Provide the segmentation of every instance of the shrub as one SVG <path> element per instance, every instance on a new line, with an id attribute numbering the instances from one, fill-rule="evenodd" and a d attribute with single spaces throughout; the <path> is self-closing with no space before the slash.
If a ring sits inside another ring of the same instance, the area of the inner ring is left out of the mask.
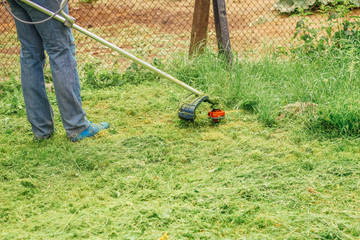
<path id="1" fill-rule="evenodd" d="M 359 0 L 279 0 L 274 4 L 273 9 L 278 11 L 282 13 L 290 13 L 301 10 L 310 10 L 314 8 L 316 6 L 324 6 L 328 5 L 332 6 L 343 5 L 351 7 L 360 7 L 360 3 Z"/>
<path id="2" fill-rule="evenodd" d="M 343 20 L 341 15 L 335 13 L 330 15 L 324 24 L 319 24 L 314 27 L 305 19 L 298 21 L 296 25 L 296 30 L 294 36 L 295 39 L 300 41 L 300 45 L 292 48 L 291 51 L 295 57 L 304 54 L 311 57 L 315 55 L 318 56 L 322 54 L 341 55 L 348 53 L 349 56 L 354 54 L 358 56 L 360 52 L 360 18 L 357 16 L 353 16 L 348 20 Z"/>
<path id="3" fill-rule="evenodd" d="M 13 77 L 11 77 L 10 80 L 2 82 L 0 80 L 0 114 L 24 113 L 25 106 L 22 95 L 20 82 L 18 81 Z"/>
<path id="4" fill-rule="evenodd" d="M 111 70 L 107 70 L 103 69 L 99 70 L 97 69 L 96 64 L 87 63 L 85 66 L 84 70 L 85 74 L 85 81 L 84 79 L 85 84 L 94 88 L 100 88 L 112 86 L 121 85 L 122 81 L 121 80 L 121 73 L 115 69 Z"/>
<path id="5" fill-rule="evenodd" d="M 81 0 L 81 3 L 86 4 L 93 5 L 94 4 L 99 0 Z"/>
<path id="6" fill-rule="evenodd" d="M 95 88 L 101 88 L 115 86 L 120 86 L 127 83 L 136 85 L 141 83 L 144 81 L 152 81 L 160 78 L 158 75 L 147 69 L 138 65 L 137 63 L 133 63 L 128 67 L 124 73 L 119 72 L 116 62 L 114 68 L 110 70 L 106 69 L 99 69 L 98 64 L 96 63 L 87 63 L 84 68 L 84 83 L 88 86 Z M 156 59 L 154 59 L 153 65 L 158 67 L 162 65 L 160 61 Z"/>

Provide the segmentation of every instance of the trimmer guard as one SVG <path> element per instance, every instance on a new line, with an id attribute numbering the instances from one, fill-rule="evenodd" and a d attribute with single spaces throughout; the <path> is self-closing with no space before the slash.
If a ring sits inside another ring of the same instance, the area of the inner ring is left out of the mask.
<path id="1" fill-rule="evenodd" d="M 195 112 L 197 107 L 203 102 L 204 102 L 208 101 L 209 97 L 207 96 L 197 96 L 192 94 L 188 96 L 180 103 L 180 108 L 178 112 L 178 115 L 181 119 L 186 120 L 192 121 L 195 120 L 196 116 L 196 114 Z"/>

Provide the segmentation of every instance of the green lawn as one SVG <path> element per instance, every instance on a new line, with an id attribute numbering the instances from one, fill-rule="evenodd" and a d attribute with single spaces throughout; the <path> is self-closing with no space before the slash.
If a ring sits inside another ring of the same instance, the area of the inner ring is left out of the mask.
<path id="1" fill-rule="evenodd" d="M 67 141 L 57 110 L 54 92 L 48 93 L 55 112 L 56 134 L 48 141 L 32 142 L 32 134 L 24 112 L 22 98 L 17 85 L 2 85 L 0 107 L 0 239 L 161 239 L 262 239 L 360 239 L 360 141 L 353 131 L 350 135 L 335 126 L 320 128 L 317 115 L 294 116 L 279 120 L 277 116 L 284 105 L 298 101 L 314 101 L 322 112 L 332 105 L 325 101 L 328 88 L 323 87 L 332 83 L 331 72 L 321 76 L 321 69 L 316 62 L 264 60 L 255 62 L 244 61 L 234 65 L 234 69 L 227 71 L 221 63 L 211 64 L 212 58 L 189 61 L 179 58 L 178 63 L 171 63 L 165 68 L 179 78 L 221 99 L 228 118 L 219 124 L 212 124 L 205 116 L 209 105 L 203 104 L 194 123 L 184 123 L 177 118 L 178 103 L 186 96 L 185 92 L 172 84 L 141 71 L 126 75 L 128 81 L 117 86 L 90 87 L 88 83 L 90 75 L 81 67 L 83 104 L 89 119 L 96 122 L 106 120 L 112 126 L 98 137 L 75 143 Z M 330 79 L 325 85 L 315 84 L 312 99 L 300 93 L 293 83 L 298 79 L 304 79 L 299 83 L 306 87 L 322 79 Z M 357 91 L 358 78 L 348 73 L 339 65 L 338 70 L 343 71 L 344 79 L 349 75 L 353 91 Z M 333 70 L 334 78 L 340 72 Z M 337 133 L 329 136 L 330 129 Z M 284 76 L 281 80 L 273 76 Z M 269 108 L 265 108 L 267 100 Z"/>

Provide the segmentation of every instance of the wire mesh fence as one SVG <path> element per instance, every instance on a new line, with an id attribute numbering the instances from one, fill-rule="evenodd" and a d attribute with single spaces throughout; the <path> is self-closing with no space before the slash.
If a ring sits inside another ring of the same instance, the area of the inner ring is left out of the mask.
<path id="1" fill-rule="evenodd" d="M 70 15 L 77 19 L 76 23 L 120 47 L 146 59 L 167 57 L 170 53 L 187 52 L 189 47 L 195 0 L 145 0 L 141 1 L 135 0 L 122 1 L 108 0 L 74 0 L 69 3 Z M 264 45 L 283 46 L 289 43 L 294 33 L 296 23 L 300 18 L 281 13 L 277 4 L 280 0 L 226 0 L 231 45 L 236 52 L 261 49 Z M 0 57 L 3 70 L 9 69 L 13 66 L 17 65 L 20 46 L 16 34 L 16 30 L 12 18 L 0 3 Z M 79 33 L 74 32 L 77 46 L 78 57 L 83 61 L 87 61 L 91 58 L 98 58 L 110 63 L 119 58 L 117 54 L 91 39 Z M 208 43 L 210 47 L 216 47 L 216 41 L 213 15 L 211 12 L 208 37 Z M 307 16 L 315 21 L 321 21 L 324 17 L 318 14 Z"/>

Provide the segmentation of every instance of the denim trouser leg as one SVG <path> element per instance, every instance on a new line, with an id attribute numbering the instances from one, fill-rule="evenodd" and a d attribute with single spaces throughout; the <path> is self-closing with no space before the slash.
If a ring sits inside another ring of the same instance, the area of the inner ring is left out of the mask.
<path id="1" fill-rule="evenodd" d="M 31 124 L 33 133 L 36 137 L 41 138 L 49 135 L 54 131 L 53 120 L 53 114 L 52 109 L 47 97 L 46 93 L 43 68 L 45 63 L 45 57 L 42 40 L 34 25 L 28 25 L 15 21 L 18 33 L 18 36 L 21 42 L 20 58 L 21 70 L 21 77 L 22 87 L 27 115 L 27 118 Z M 30 17 L 25 10 L 20 7 L 15 1 L 8 1 L 15 15 L 27 21 L 31 21 Z"/>
<path id="2" fill-rule="evenodd" d="M 89 123 L 85 116 L 86 115 L 82 107 L 79 78 L 76 67 L 75 50 L 74 40 L 72 34 L 71 29 L 56 20 L 53 19 L 44 23 L 35 25 L 28 25 L 15 20 L 21 45 L 21 76 L 26 107 L 28 118 L 33 127 L 34 136 L 41 136 L 51 133 L 53 128 L 52 111 L 46 95 L 43 73 L 44 55 L 44 48 L 48 54 L 55 91 L 59 109 L 65 130 L 68 136 L 71 137 L 76 135 L 88 127 Z M 8 0 L 13 12 L 19 17 L 29 21 L 40 21 L 48 16 L 19 1 L 15 0 Z M 60 1 L 52 0 L 34 0 L 34 2 L 50 10 L 55 11 L 59 8 Z"/>

